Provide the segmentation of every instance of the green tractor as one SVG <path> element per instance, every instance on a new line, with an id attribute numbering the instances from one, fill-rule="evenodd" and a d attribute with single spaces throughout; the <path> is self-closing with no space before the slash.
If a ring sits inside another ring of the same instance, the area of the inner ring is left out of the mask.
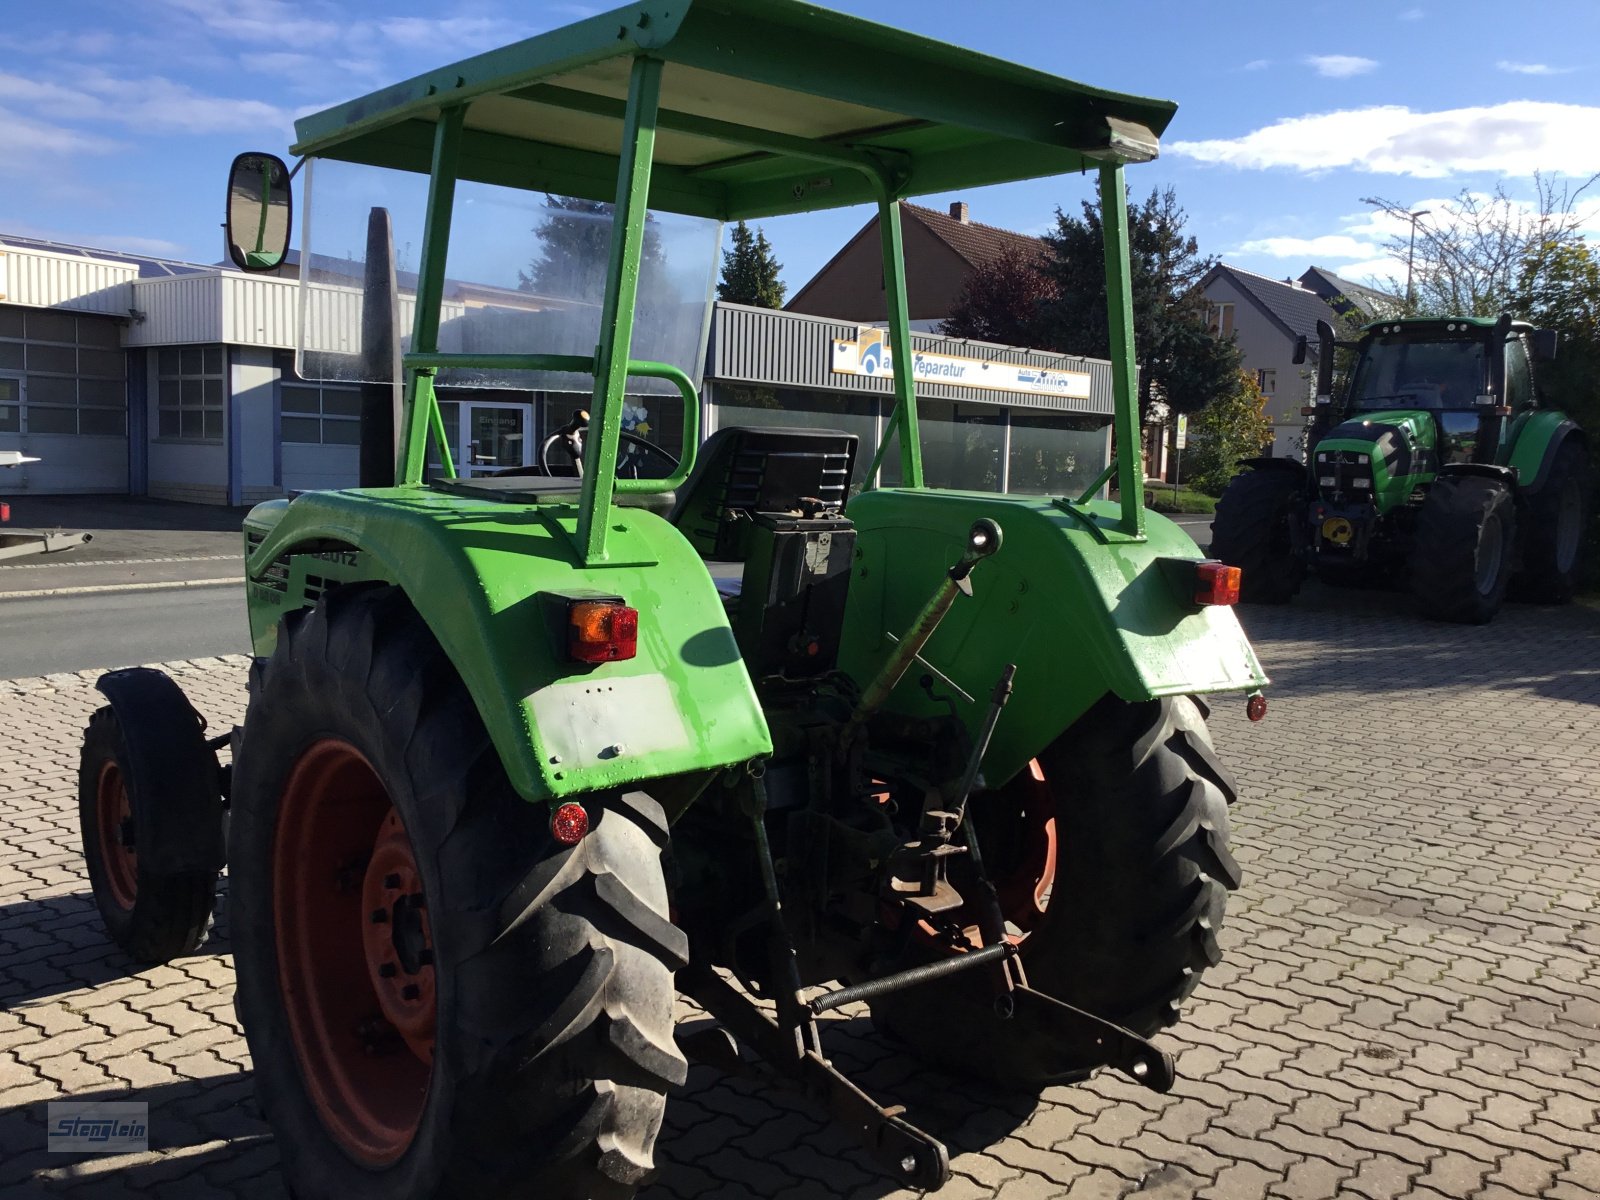
<path id="1" fill-rule="evenodd" d="M 1247 459 L 1218 502 L 1210 552 L 1244 571 L 1243 597 L 1246 602 L 1282 604 L 1294 597 L 1308 571 L 1333 584 L 1404 580 L 1424 615 L 1444 621 L 1481 624 L 1492 619 L 1508 593 L 1537 602 L 1564 603 L 1572 597 L 1592 505 L 1585 434 L 1564 413 L 1541 406 L 1534 363 L 1555 356 L 1556 336 L 1503 315 L 1498 318 L 1397 318 L 1367 325 L 1357 343 L 1337 341 L 1329 324 L 1320 321 L 1316 404 L 1307 408 L 1307 463 L 1271 456 Z M 1333 362 L 1337 348 L 1357 353 L 1344 398 L 1333 398 Z M 1294 361 L 1305 362 L 1306 338 L 1301 338 Z"/>
<path id="2" fill-rule="evenodd" d="M 1235 784 L 1208 736 L 1206 693 L 1243 692 L 1259 720 L 1265 677 L 1234 615 L 1239 571 L 1203 557 L 1182 529 L 1143 508 L 1138 452 L 1124 453 L 1084 496 L 1032 497 L 925 488 L 911 369 L 894 372 L 892 428 L 901 484 L 850 495 L 854 437 L 818 429 L 722 428 L 700 446 L 694 372 L 709 320 L 705 281 L 674 261 L 677 221 L 702 222 L 713 265 L 722 222 L 870 202 L 879 210 L 893 359 L 913 363 L 897 204 L 906 195 L 1077 171 L 1096 173 L 1104 206 L 1117 443 L 1137 448 L 1123 165 L 1153 159 L 1173 105 L 1099 90 L 804 4 L 775 0 L 641 2 L 414 78 L 297 123 L 318 229 L 340 219 L 323 198 L 369 206 L 385 180 L 426 184 L 425 226 L 398 425 L 364 420 L 363 437 L 393 440 L 388 483 L 260 503 L 243 529 L 253 666 L 243 727 L 211 735 L 171 678 L 142 668 L 108 674 L 83 748 L 80 787 L 84 849 L 97 902 L 115 941 L 140 960 L 185 954 L 204 938 L 225 859 L 239 1012 L 288 1185 L 297 1197 L 629 1197 L 648 1177 L 668 1095 L 692 1059 L 794 1085 L 841 1121 L 900 1185 L 935 1190 L 949 1177 L 944 1145 L 854 1085 L 825 1053 L 822 1013 L 865 1002 L 883 1034 L 934 1065 L 1034 1090 L 1109 1066 L 1160 1092 L 1173 1083 L 1173 1060 L 1151 1042 L 1217 960 L 1226 895 L 1241 879 L 1227 837 Z M 578 198 L 605 222 L 592 304 L 533 296 L 496 326 L 529 344 L 441 348 L 446 256 L 458 235 L 509 246 L 544 193 Z M 452 465 L 435 386 L 494 374 L 583 380 L 589 411 L 546 441 L 543 467 L 497 475 Z M 237 260 L 252 270 L 285 261 L 292 172 L 268 154 L 237 160 L 228 220 Z M 625 396 L 658 379 L 683 396 L 682 459 L 621 429 Z M 378 344 L 397 299 L 369 260 L 363 320 Z M 582 319 L 593 352 L 573 354 L 550 332 Z M 691 997 L 715 1023 L 677 1027 L 676 994 Z M 308 317 L 352 294 L 306 290 Z M 341 169 L 376 172 L 358 188 L 329 187 Z M 1119 502 L 1089 498 L 1115 474 Z"/>

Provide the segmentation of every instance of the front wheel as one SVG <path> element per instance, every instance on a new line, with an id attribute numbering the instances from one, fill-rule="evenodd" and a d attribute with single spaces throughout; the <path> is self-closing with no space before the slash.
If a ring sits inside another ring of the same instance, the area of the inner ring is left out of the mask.
<path id="1" fill-rule="evenodd" d="M 1434 481 L 1417 521 L 1410 584 L 1420 613 L 1435 620 L 1482 625 L 1492 619 L 1503 603 L 1512 571 L 1516 531 L 1514 499 L 1510 490 L 1500 481 L 1479 476 L 1445 476 Z"/>
<path id="2" fill-rule="evenodd" d="M 972 799 L 973 818 L 1014 938 L 1018 938 L 1030 987 L 1145 1036 L 1173 1023 L 1206 970 L 1221 961 L 1218 940 L 1228 893 L 1241 879 L 1229 849 L 1229 808 L 1237 788 L 1216 754 L 1197 703 L 1185 696 L 1131 704 L 1107 695 L 1004 790 Z M 930 985 L 875 1000 L 874 1019 L 931 1063 L 952 1066 L 1006 1087 L 1036 1089 L 1082 1077 L 1084 1070 L 1050 1074 L 1038 1053 L 987 1005 L 942 1004 L 939 985 Z M 985 986 L 971 974 L 952 977 L 952 990 Z"/>
<path id="3" fill-rule="evenodd" d="M 1305 574 L 1304 560 L 1298 555 L 1295 522 L 1300 520 L 1303 477 L 1298 470 L 1249 470 L 1233 478 L 1218 501 L 1209 555 L 1242 570 L 1241 599 L 1249 603 L 1284 604 L 1297 595 Z"/>
<path id="4" fill-rule="evenodd" d="M 238 1008 L 250 1045 L 261 1108 L 275 1133 L 289 1187 L 300 1200 L 443 1196 L 625 1199 L 649 1177 L 667 1089 L 687 1073 L 673 1042 L 673 971 L 684 955 L 684 937 L 669 921 L 661 855 L 668 838 L 663 812 L 644 792 L 583 797 L 592 829 L 575 847 L 554 840 L 547 809 L 515 794 L 467 690 L 427 628 L 397 588 L 360 584 L 333 590 L 309 613 L 287 617 L 271 661 L 256 670 L 235 773 L 232 875 Z"/>

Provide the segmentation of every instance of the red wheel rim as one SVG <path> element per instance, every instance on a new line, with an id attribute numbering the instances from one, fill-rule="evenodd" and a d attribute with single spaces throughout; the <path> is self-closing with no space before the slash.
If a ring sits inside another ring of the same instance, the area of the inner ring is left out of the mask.
<path id="1" fill-rule="evenodd" d="M 361 753 L 345 741 L 325 738 L 309 747 L 294 764 L 281 799 L 273 853 L 272 880 L 279 983 L 297 1059 L 309 1095 L 327 1131 L 351 1158 L 367 1166 L 385 1166 L 402 1156 L 415 1136 L 427 1097 L 436 1023 L 436 986 L 431 935 L 420 873 L 405 830 L 376 771 Z"/>
<path id="2" fill-rule="evenodd" d="M 96 821 L 99 849 L 108 890 L 114 902 L 122 909 L 132 909 L 136 899 L 138 871 L 136 849 L 134 843 L 131 804 L 123 774 L 115 760 L 108 760 L 102 764 L 97 780 Z"/>

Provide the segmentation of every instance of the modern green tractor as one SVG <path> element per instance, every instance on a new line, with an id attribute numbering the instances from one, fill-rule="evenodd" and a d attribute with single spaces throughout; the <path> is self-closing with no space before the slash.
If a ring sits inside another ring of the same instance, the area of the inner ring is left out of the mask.
<path id="1" fill-rule="evenodd" d="M 1497 319 L 1459 318 L 1390 319 L 1365 326 L 1357 343 L 1338 342 L 1330 325 L 1320 321 L 1316 404 L 1306 407 L 1308 462 L 1270 456 L 1247 459 L 1218 502 L 1210 552 L 1244 571 L 1243 597 L 1246 602 L 1285 603 L 1296 594 L 1308 569 L 1333 584 L 1404 580 L 1424 615 L 1446 621 L 1481 624 L 1494 618 L 1508 592 L 1538 602 L 1565 603 L 1573 594 L 1592 502 L 1585 433 L 1561 412 L 1541 406 L 1534 363 L 1555 356 L 1556 336 L 1503 315 Z M 1357 351 L 1345 397 L 1332 396 L 1335 349 Z M 1294 361 L 1305 361 L 1306 339 L 1302 338 Z"/>
<path id="2" fill-rule="evenodd" d="M 172 680 L 149 669 L 109 673 L 82 752 L 81 801 L 89 874 L 112 937 L 134 957 L 164 960 L 199 944 L 226 857 L 239 1012 L 289 1188 L 304 1197 L 628 1197 L 649 1175 L 667 1097 L 693 1059 L 795 1085 L 837 1117 L 902 1186 L 937 1189 L 950 1170 L 942 1143 L 860 1091 L 825 1054 L 823 1013 L 865 1001 L 882 1033 L 934 1065 L 1033 1090 L 1108 1066 L 1159 1092 L 1173 1083 L 1173 1060 L 1151 1042 L 1217 960 L 1225 898 L 1241 879 L 1227 837 L 1235 785 L 1207 734 L 1205 693 L 1242 692 L 1259 720 L 1266 679 L 1233 613 L 1240 577 L 1141 502 L 1123 165 L 1152 159 L 1175 106 L 1079 84 L 788 0 L 648 0 L 422 75 L 297 123 L 313 226 L 331 228 L 342 200 L 365 212 L 395 179 L 426 184 L 425 225 L 414 299 L 389 293 L 369 260 L 363 325 L 382 346 L 383 313 L 414 302 L 389 483 L 261 503 L 244 523 L 252 667 L 243 727 L 211 735 Z M 724 428 L 700 445 L 696 386 L 721 222 L 872 202 L 879 213 L 893 361 L 912 364 L 898 198 L 1083 170 L 1097 175 L 1104 208 L 1118 459 L 1083 497 L 1001 495 L 925 488 L 911 368 L 894 372 L 891 430 L 902 485 L 849 494 L 855 438 L 818 429 Z M 506 262 L 545 193 L 587 201 L 606 229 L 591 302 L 508 295 L 495 327 L 522 348 L 484 348 L 441 319 L 447 250 L 475 237 Z M 582 382 L 589 412 L 546 444 L 546 468 L 491 475 L 452 465 L 435 386 L 499 373 L 520 386 L 549 375 Z M 291 172 L 267 155 L 242 155 L 228 196 L 235 251 L 251 270 L 285 261 Z M 626 398 L 659 379 L 683 396 L 682 460 L 619 472 Z M 301 239 L 306 320 L 360 297 L 321 278 Z M 673 259 L 682 221 L 710 229 L 698 276 Z M 676 994 L 692 998 L 716 1023 L 677 1028 Z M 582 320 L 592 352 L 564 350 L 552 333 Z M 641 355 L 688 328 L 676 358 Z M 340 171 L 365 171 L 361 187 L 330 187 Z M 1088 498 L 1115 474 L 1119 503 Z"/>

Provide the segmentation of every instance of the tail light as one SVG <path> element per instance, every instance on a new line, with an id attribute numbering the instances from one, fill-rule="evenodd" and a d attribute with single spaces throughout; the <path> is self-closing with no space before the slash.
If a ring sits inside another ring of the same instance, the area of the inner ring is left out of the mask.
<path id="1" fill-rule="evenodd" d="M 1267 710 L 1267 698 L 1258 690 L 1247 697 L 1247 718 L 1253 722 L 1258 722 L 1265 717 Z"/>
<path id="2" fill-rule="evenodd" d="M 553 811 L 550 822 L 551 833 L 557 842 L 569 846 L 577 844 L 588 833 L 590 825 L 588 815 L 583 807 L 577 803 L 570 802 L 562 804 Z"/>
<path id="3" fill-rule="evenodd" d="M 1234 605 L 1239 602 L 1243 571 L 1238 567 L 1228 565 L 1218 560 L 1205 560 L 1196 564 L 1194 602 L 1199 605 Z"/>
<path id="4" fill-rule="evenodd" d="M 637 652 L 638 612 L 619 599 L 585 599 L 571 602 L 568 608 L 568 650 L 571 658 L 578 662 L 599 663 L 635 658 Z"/>

